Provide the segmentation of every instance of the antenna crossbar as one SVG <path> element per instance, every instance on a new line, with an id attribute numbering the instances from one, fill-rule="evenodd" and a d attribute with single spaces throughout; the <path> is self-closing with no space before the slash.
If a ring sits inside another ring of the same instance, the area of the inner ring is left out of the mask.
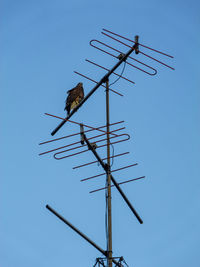
<path id="1" fill-rule="evenodd" d="M 101 132 L 108 133 L 106 132 L 107 131 L 101 130 L 101 128 L 105 128 L 106 126 L 106 125 L 95 128 L 97 127 L 94 127 L 90 126 L 83 123 L 76 122 L 71 120 L 68 120 L 69 122 L 79 125 L 79 126 L 82 125 L 86 127 L 91 129 L 92 130 L 96 130 Z M 66 119 L 59 116 L 54 115 L 47 113 L 44 114 L 46 115 L 57 118 L 62 120 L 66 120 Z M 118 121 L 120 122 L 111 123 L 110 126 L 112 126 L 120 123 L 124 123 L 124 121 Z M 88 130 L 84 132 L 88 132 L 91 130 Z M 53 140 L 57 140 L 59 139 L 55 139 Z M 78 132 L 77 134 L 79 134 Z M 75 133 L 74 135 L 76 135 Z M 114 133 L 113 135 L 115 135 Z"/>
<path id="2" fill-rule="evenodd" d="M 147 46 L 140 43 L 139 44 L 139 45 L 153 51 L 161 54 L 168 57 L 173 58 L 174 58 L 174 57 L 168 54 L 164 53 L 160 51 Z M 124 39 L 131 42 L 135 43 L 136 42 L 131 39 L 125 37 L 121 35 L 115 33 L 109 30 L 105 29 L 103 29 L 103 31 L 108 32 L 114 35 Z M 102 32 L 102 34 L 106 34 L 104 33 Z"/>
<path id="3" fill-rule="evenodd" d="M 107 71 L 108 71 L 110 70 L 106 68 L 90 60 L 86 59 L 86 61 L 94 65 L 103 69 Z M 135 82 L 134 82 L 129 79 L 128 79 L 125 77 L 114 72 L 112 73 L 119 77 L 130 82 L 130 83 L 135 84 Z M 110 88 L 109 89 L 110 91 Z"/>
<path id="4" fill-rule="evenodd" d="M 124 184 L 127 183 L 138 180 L 145 178 L 145 176 L 141 176 L 143 177 L 134 178 L 129 180 L 127 180 L 123 182 L 118 183 L 118 185 Z M 104 188 L 100 188 L 95 190 L 90 191 L 89 193 L 92 193 L 106 189 L 108 188 L 106 187 L 102 187 Z M 111 187 L 114 187 L 114 185 L 111 185 Z"/>
<path id="5" fill-rule="evenodd" d="M 80 73 L 76 71 L 73 72 L 93 82 L 97 84 L 98 84 L 98 82 L 92 79 L 87 76 Z M 123 97 L 123 94 L 120 93 L 110 88 L 108 89 L 113 92 L 114 92 L 114 93 L 119 95 Z M 105 88 L 107 87 L 102 84 L 101 86 Z"/>
<path id="6" fill-rule="evenodd" d="M 87 166 L 98 162 L 98 160 L 97 160 L 95 161 L 94 161 L 80 165 L 79 165 L 72 168 L 75 169 Z M 112 158 L 119 157 L 130 153 L 131 152 L 123 152 L 125 153 L 117 154 L 109 157 Z M 106 160 L 107 158 L 108 157 L 104 158 L 101 160 Z"/>
<path id="7" fill-rule="evenodd" d="M 114 172 L 118 171 L 131 167 L 138 165 L 138 163 L 134 163 L 136 164 L 133 164 L 119 168 L 111 171 L 109 172 Z M 97 177 L 105 175 L 107 173 L 102 173 L 100 174 L 86 178 L 80 180 L 81 182 L 89 180 Z"/>

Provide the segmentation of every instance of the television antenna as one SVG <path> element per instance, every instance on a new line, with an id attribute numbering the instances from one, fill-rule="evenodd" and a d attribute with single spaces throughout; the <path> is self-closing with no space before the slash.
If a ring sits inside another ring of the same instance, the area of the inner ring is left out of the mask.
<path id="1" fill-rule="evenodd" d="M 136 34 L 134 41 L 131 39 L 118 34 L 104 28 L 101 33 L 105 36 L 122 45 L 129 48 L 126 53 L 104 42 L 94 39 L 90 41 L 90 45 L 94 48 L 104 53 L 117 59 L 119 61 L 110 69 L 88 59 L 85 60 L 91 64 L 106 71 L 106 74 L 98 81 L 79 72 L 73 71 L 78 75 L 96 84 L 93 88 L 69 114 L 65 119 L 61 117 L 47 113 L 44 113 L 48 116 L 56 118 L 61 120 L 57 127 L 51 132 L 52 137 L 68 122 L 78 125 L 81 129 L 73 134 L 41 142 L 40 145 L 46 145 L 50 143 L 57 143 L 64 140 L 68 141 L 73 137 L 81 137 L 75 142 L 69 142 L 63 146 L 58 146 L 55 148 L 40 153 L 39 155 L 52 154 L 56 160 L 64 159 L 76 156 L 80 154 L 90 152 L 94 155 L 95 161 L 85 163 L 72 167 L 75 169 L 89 166 L 95 163 L 99 163 L 103 169 L 103 173 L 82 179 L 81 181 L 87 181 L 106 174 L 106 186 L 89 192 L 92 193 L 102 190 L 106 190 L 107 234 L 107 248 L 104 250 L 51 207 L 46 204 L 46 208 L 72 229 L 104 255 L 104 258 L 98 257 L 93 267 L 98 266 L 105 266 L 109 267 L 116 266 L 123 267 L 128 266 L 123 257 L 114 257 L 112 246 L 112 214 L 111 191 L 111 187 L 115 187 L 134 215 L 141 225 L 143 221 L 121 188 L 121 184 L 127 183 L 145 178 L 145 176 L 137 177 L 121 182 L 117 182 L 112 173 L 128 168 L 136 166 L 137 162 L 112 170 L 111 167 L 111 159 L 129 154 L 127 151 L 111 156 L 110 147 L 119 143 L 129 140 L 130 136 L 126 133 L 118 133 L 126 128 L 124 127 L 114 129 L 124 123 L 124 121 L 110 123 L 110 91 L 122 97 L 123 95 L 110 87 L 109 80 L 111 75 L 118 76 L 117 80 L 121 78 L 133 84 L 136 83 L 123 75 L 123 73 L 117 75 L 116 71 L 122 63 L 126 64 L 148 75 L 153 76 L 157 74 L 157 70 L 153 67 L 135 58 L 140 55 L 158 63 L 174 71 L 174 68 L 163 62 L 147 54 L 145 49 L 158 54 L 170 58 L 174 57 L 138 42 L 140 37 Z M 97 127 L 77 122 L 71 120 L 71 118 L 81 107 L 95 92 L 101 86 L 106 87 L 106 123 Z M 104 147 L 106 148 L 106 156 L 102 159 L 96 151 Z M 135 51 L 135 57 L 131 56 Z M 87 137 L 91 133 L 95 135 Z"/>

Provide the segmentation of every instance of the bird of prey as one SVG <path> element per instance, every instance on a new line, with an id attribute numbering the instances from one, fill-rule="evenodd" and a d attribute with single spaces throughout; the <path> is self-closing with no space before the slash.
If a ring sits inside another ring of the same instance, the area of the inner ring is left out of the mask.
<path id="1" fill-rule="evenodd" d="M 71 109 L 75 108 L 81 101 L 84 97 L 83 83 L 78 83 L 75 87 L 68 91 L 67 90 L 68 95 L 66 99 L 66 105 L 64 110 L 68 111 L 67 112 L 67 115 L 69 115 Z"/>

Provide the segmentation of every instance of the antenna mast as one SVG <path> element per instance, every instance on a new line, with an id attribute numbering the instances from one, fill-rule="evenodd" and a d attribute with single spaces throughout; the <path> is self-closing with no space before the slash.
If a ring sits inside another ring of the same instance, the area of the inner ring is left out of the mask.
<path id="1" fill-rule="evenodd" d="M 107 248 L 108 256 L 108 267 L 112 267 L 112 212 L 111 193 L 111 178 L 110 173 L 111 169 L 110 162 L 110 123 L 109 96 L 109 79 L 107 79 L 106 84 L 106 118 L 107 138 L 107 181 L 106 183 L 107 185 L 106 204 L 107 202 L 106 208 L 107 206 L 108 222 L 108 243 Z"/>

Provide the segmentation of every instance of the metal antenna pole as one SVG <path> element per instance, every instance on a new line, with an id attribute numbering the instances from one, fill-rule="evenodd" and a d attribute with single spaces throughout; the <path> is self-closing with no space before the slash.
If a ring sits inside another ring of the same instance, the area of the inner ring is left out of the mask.
<path id="1" fill-rule="evenodd" d="M 107 209 L 108 219 L 107 217 L 108 223 L 108 263 L 108 267 L 112 267 L 112 218 L 111 199 L 111 184 L 110 165 L 110 123 L 109 104 L 109 79 L 107 79 L 106 82 L 106 118 L 107 136 L 107 195 L 106 193 L 107 201 Z"/>

